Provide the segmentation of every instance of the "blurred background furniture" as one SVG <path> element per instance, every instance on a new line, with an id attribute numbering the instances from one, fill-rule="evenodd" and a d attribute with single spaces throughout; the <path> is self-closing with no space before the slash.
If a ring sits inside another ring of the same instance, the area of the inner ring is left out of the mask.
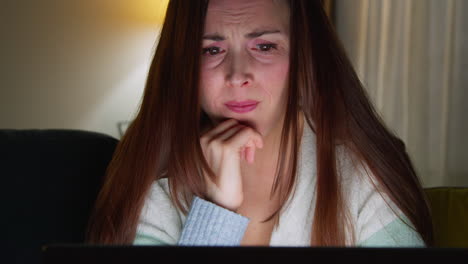
<path id="1" fill-rule="evenodd" d="M 0 130 L 0 162 L 2 185 L 2 193 L 1 206 L 2 210 L 1 263 L 40 263 L 41 246 L 50 243 L 81 243 L 84 239 L 84 233 L 90 211 L 97 195 L 101 180 L 118 141 L 110 136 L 93 132 L 74 130 Z"/>
<path id="2" fill-rule="evenodd" d="M 103 176 L 117 144 L 118 140 L 107 135 L 93 132 L 62 129 L 64 130 L 0 130 L 0 163 L 2 183 L 2 192 L 1 206 L 3 215 L 1 219 L 3 229 L 1 237 L 2 263 L 40 263 L 41 246 L 46 244 L 61 243 L 82 243 L 84 239 L 85 229 L 92 206 L 96 198 Z M 468 247 L 468 188 L 456 188 L 442 187 L 425 189 L 432 205 L 435 227 L 436 245 L 440 247 Z"/>
<path id="3" fill-rule="evenodd" d="M 433 215 L 433 219 L 435 230 L 435 246 L 440 247 L 468 247 L 468 188 L 460 187 L 435 187 L 425 189 L 428 198 L 430 202 Z"/>

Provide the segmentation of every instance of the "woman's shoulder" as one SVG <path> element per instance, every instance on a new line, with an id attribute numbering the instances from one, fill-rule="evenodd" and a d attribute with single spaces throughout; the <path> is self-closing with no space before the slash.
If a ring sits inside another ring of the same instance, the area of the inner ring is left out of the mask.
<path id="1" fill-rule="evenodd" d="M 168 178 L 160 178 L 160 179 L 153 181 L 150 191 L 150 198 L 158 198 L 155 196 L 161 195 L 170 196 L 170 192 Z"/>
<path id="2" fill-rule="evenodd" d="M 340 171 L 342 192 L 355 226 L 357 243 L 361 245 L 402 246 L 419 246 L 424 244 L 409 220 L 400 209 L 384 191 L 376 177 L 365 162 L 361 162 L 348 150 L 343 148 L 338 151 L 338 167 Z"/>
<path id="3" fill-rule="evenodd" d="M 340 184 L 342 187 L 342 192 L 346 202 L 348 201 L 349 206 L 355 214 L 360 215 L 366 212 L 366 208 L 370 206 L 376 208 L 381 207 L 387 204 L 386 202 L 390 200 L 388 196 L 383 192 L 382 192 L 377 179 L 369 167 L 365 162 L 361 162 L 350 150 L 342 147 L 337 152 L 337 168 L 339 172 Z M 392 204 L 388 204 L 392 207 L 389 209 L 396 209 Z"/>
<path id="4" fill-rule="evenodd" d="M 147 197 L 145 203 L 146 210 L 155 209 L 159 212 L 166 212 L 172 214 L 177 214 L 180 219 L 185 219 L 186 215 L 180 210 L 176 207 L 175 202 L 171 194 L 168 178 L 161 178 L 154 181 L 151 186 Z"/>
<path id="5" fill-rule="evenodd" d="M 156 237 L 165 244 L 175 244 L 182 230 L 186 217 L 184 213 L 175 206 L 175 203 L 171 197 L 169 184 L 167 178 L 162 178 L 153 182 L 144 203 L 139 220 L 139 223 L 137 227 L 137 236 L 152 237 Z"/>

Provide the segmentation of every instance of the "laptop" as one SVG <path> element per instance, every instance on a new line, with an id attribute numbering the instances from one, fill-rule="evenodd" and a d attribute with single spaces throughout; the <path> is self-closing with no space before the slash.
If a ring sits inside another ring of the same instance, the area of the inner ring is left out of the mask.
<path id="1" fill-rule="evenodd" d="M 468 263 L 468 248 L 344 248 L 322 247 L 208 247 L 198 246 L 194 247 L 180 246 L 102 246 L 75 244 L 55 244 L 43 246 L 42 251 L 42 259 L 44 264 L 67 263 L 175 263 L 241 263 L 301 263 L 305 262 L 314 263 L 360 263 L 369 263 L 376 264 L 389 263 L 393 264 L 408 263 Z"/>

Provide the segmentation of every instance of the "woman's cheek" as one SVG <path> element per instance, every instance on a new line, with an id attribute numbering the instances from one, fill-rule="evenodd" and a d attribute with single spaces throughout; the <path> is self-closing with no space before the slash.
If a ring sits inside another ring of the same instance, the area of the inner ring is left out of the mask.
<path id="1" fill-rule="evenodd" d="M 289 65 L 289 61 L 282 61 L 281 63 L 279 62 L 270 65 L 270 67 L 263 67 L 261 71 L 262 71 L 262 78 L 264 85 L 260 86 L 264 89 L 265 94 L 270 98 L 270 102 L 274 103 L 274 101 L 279 101 L 283 98 L 280 98 L 286 88 L 288 84 Z"/>
<path id="2" fill-rule="evenodd" d="M 202 104 L 209 112 L 216 111 L 216 99 L 220 93 L 219 89 L 223 86 L 218 82 L 219 77 L 216 72 L 216 71 L 208 69 L 202 69 L 201 76 L 201 84 L 200 88 L 201 94 L 201 100 Z"/>
<path id="3" fill-rule="evenodd" d="M 280 83 L 283 84 L 287 82 L 289 71 L 289 59 L 285 57 L 281 57 L 283 58 L 278 58 L 278 60 L 274 63 L 270 69 L 271 70 L 270 75 L 271 75 L 270 79 L 276 83 Z"/>
<path id="4" fill-rule="evenodd" d="M 258 63 L 266 65 L 274 65 L 278 58 L 274 56 L 271 56 L 259 54 L 253 54 L 253 56 Z"/>
<path id="5" fill-rule="evenodd" d="M 217 90 L 224 86 L 221 81 L 222 74 L 219 69 L 216 67 L 217 63 L 213 60 L 211 61 L 204 61 L 201 70 L 201 88 L 200 86 L 202 101 L 202 105 L 205 109 L 208 113 L 213 114 L 217 111 L 216 103 L 216 99 L 221 92 Z"/>
<path id="6" fill-rule="evenodd" d="M 214 69 L 222 62 L 222 58 L 223 57 L 219 56 L 215 58 L 208 58 L 210 57 L 204 58 L 203 57 L 202 64 L 202 69 L 211 70 L 209 69 Z"/>

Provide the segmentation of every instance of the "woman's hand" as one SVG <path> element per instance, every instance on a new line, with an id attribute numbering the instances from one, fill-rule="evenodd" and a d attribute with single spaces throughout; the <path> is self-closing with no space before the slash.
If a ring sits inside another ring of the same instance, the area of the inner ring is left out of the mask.
<path id="1" fill-rule="evenodd" d="M 207 197 L 212 202 L 229 210 L 236 211 L 241 205 L 243 200 L 242 179 L 240 167 L 240 162 L 244 160 L 250 163 L 254 162 L 256 148 L 263 148 L 263 140 L 261 135 L 256 131 L 250 127 L 240 124 L 236 119 L 230 119 L 221 123 L 200 137 L 200 142 L 205 158 L 216 178 L 213 182 L 205 171 L 204 174 L 206 183 Z"/>

